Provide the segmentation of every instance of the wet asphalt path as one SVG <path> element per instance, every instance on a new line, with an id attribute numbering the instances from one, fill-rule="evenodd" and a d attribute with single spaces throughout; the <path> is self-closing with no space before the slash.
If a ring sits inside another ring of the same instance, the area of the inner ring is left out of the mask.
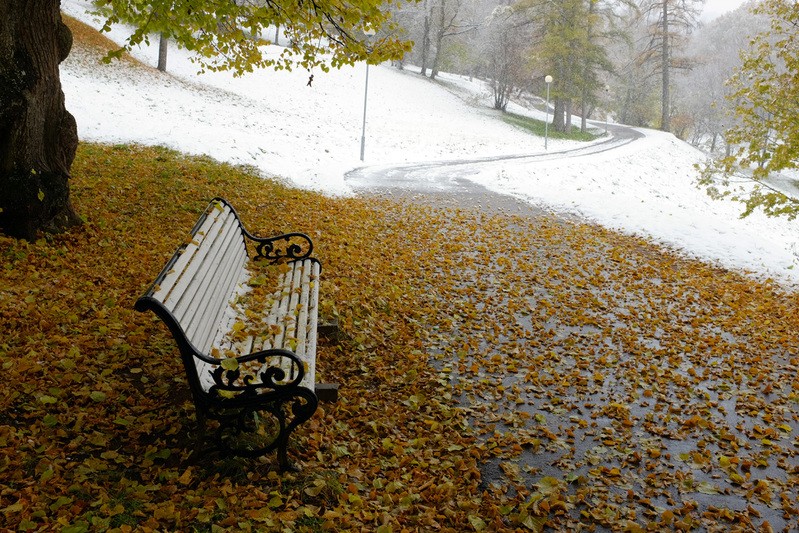
<path id="1" fill-rule="evenodd" d="M 615 149 L 645 137 L 642 133 L 630 127 L 610 124 L 607 129 L 611 135 L 606 139 L 581 147 L 528 154 L 496 156 L 468 159 L 438 161 L 406 164 L 395 166 L 367 166 L 355 169 L 345 176 L 345 182 L 358 192 L 371 193 L 402 193 L 441 194 L 462 196 L 466 198 L 488 196 L 495 194 L 472 182 L 469 178 L 493 166 L 507 162 L 535 163 L 557 159 L 583 157 Z M 488 202 L 497 201 L 486 198 Z"/>

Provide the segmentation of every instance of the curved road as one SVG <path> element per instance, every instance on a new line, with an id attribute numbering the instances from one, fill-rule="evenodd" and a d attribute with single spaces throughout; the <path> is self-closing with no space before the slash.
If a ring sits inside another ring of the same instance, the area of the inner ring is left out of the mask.
<path id="1" fill-rule="evenodd" d="M 379 166 L 356 168 L 345 175 L 345 180 L 354 190 L 381 192 L 396 190 L 407 192 L 436 193 L 460 193 L 466 195 L 472 195 L 479 191 L 485 193 L 482 187 L 470 181 L 469 177 L 478 173 L 494 163 L 505 161 L 535 162 L 556 159 L 580 157 L 615 149 L 641 138 L 645 135 L 632 128 L 625 126 L 609 124 L 608 129 L 612 135 L 607 139 L 580 147 L 532 154 L 510 155 L 486 157 L 481 158 L 414 163 L 388 167 Z M 605 128 L 604 124 L 594 126 Z"/>

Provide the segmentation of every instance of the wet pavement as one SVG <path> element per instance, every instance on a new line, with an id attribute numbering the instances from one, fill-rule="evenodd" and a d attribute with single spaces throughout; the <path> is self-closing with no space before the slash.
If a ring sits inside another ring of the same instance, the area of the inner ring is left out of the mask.
<path id="1" fill-rule="evenodd" d="M 450 289 L 430 289 L 436 308 L 446 315 L 443 326 L 427 333 L 432 361 L 450 382 L 490 458 L 482 466 L 484 488 L 500 500 L 547 504 L 544 514 L 554 529 L 632 530 L 636 528 L 720 531 L 799 530 L 799 395 L 794 388 L 799 358 L 767 340 L 782 334 L 762 325 L 760 315 L 738 306 L 742 297 L 765 289 L 739 275 L 678 257 L 638 238 L 621 236 L 504 195 L 495 194 L 467 180 L 479 166 L 498 163 L 495 159 L 359 169 L 347 181 L 361 192 L 440 208 L 443 234 L 453 241 L 453 258 L 436 273 Z"/>

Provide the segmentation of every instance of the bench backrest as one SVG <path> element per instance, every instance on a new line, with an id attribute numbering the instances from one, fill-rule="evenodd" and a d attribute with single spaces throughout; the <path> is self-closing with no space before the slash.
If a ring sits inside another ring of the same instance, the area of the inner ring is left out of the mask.
<path id="1" fill-rule="evenodd" d="M 194 356 L 209 362 L 217 362 L 211 357 L 210 349 L 223 315 L 239 286 L 247 280 L 248 273 L 245 267 L 248 256 L 242 225 L 234 210 L 224 200 L 215 199 L 210 204 L 193 229 L 191 240 L 178 249 L 147 292 L 136 303 L 136 310 L 152 310 L 167 324 L 178 344 L 186 366 L 195 366 Z"/>

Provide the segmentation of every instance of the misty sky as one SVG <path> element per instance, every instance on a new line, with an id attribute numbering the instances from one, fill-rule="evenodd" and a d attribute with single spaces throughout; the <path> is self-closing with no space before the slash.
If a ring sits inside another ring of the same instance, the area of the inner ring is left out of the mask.
<path id="1" fill-rule="evenodd" d="M 705 4 L 702 16 L 702 19 L 707 22 L 727 12 L 735 9 L 745 2 L 745 0 L 707 0 Z"/>

